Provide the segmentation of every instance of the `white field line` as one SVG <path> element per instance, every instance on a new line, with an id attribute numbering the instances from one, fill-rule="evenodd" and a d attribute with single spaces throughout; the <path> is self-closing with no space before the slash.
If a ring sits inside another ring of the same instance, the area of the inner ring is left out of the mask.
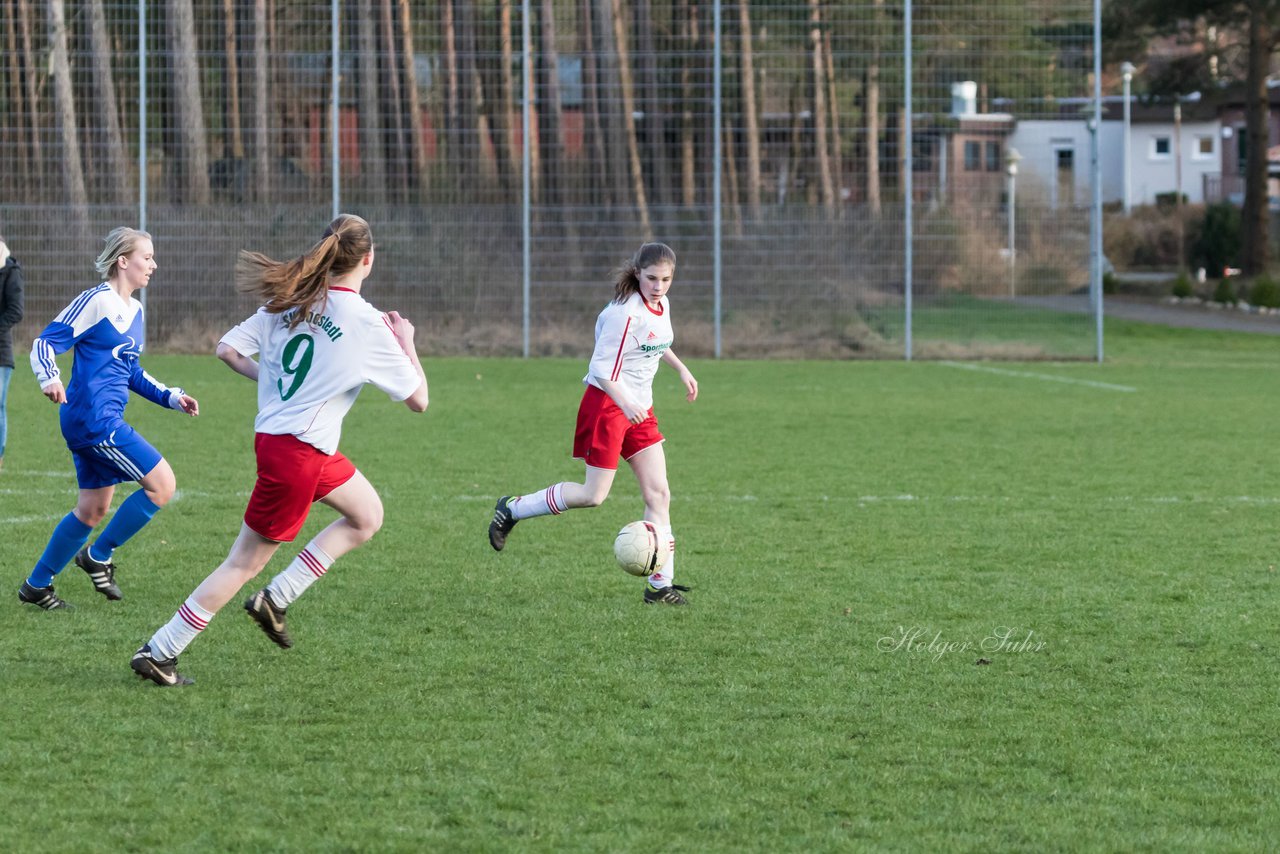
<path id="1" fill-rule="evenodd" d="M 1113 391 L 1128 392 L 1134 392 L 1138 390 L 1134 387 L 1121 385 L 1098 381 L 1024 371 L 1018 371 L 982 365 L 949 361 L 942 361 L 937 363 L 944 366 L 1011 377 L 1043 380 L 1083 386 Z"/>

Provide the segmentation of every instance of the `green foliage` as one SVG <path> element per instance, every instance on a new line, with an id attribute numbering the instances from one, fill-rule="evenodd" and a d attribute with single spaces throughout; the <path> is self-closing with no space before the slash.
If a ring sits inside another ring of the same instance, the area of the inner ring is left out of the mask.
<path id="1" fill-rule="evenodd" d="M 1257 390 L 1280 366 L 1273 338 L 1107 322 L 1110 364 L 1014 364 L 689 361 L 703 392 L 692 406 L 666 367 L 654 388 L 671 470 L 680 580 L 695 587 L 684 611 L 641 606 L 639 584 L 611 565 L 611 533 L 640 514 L 640 496 L 625 465 L 603 507 L 522 522 L 500 556 L 484 540 L 493 498 L 581 475 L 565 452 L 581 388 L 582 360 L 431 360 L 432 409 L 423 417 L 367 392 L 347 420 L 342 447 L 383 495 L 387 521 L 372 542 L 346 556 L 289 611 L 295 648 L 275 649 L 232 601 L 181 659 L 193 687 L 164 691 L 134 679 L 127 658 L 227 553 L 252 482 L 253 387 L 209 357 L 150 357 L 148 371 L 196 391 L 203 415 L 191 420 L 135 400 L 129 416 L 175 467 L 180 492 L 150 526 L 115 555 L 125 600 L 106 603 L 73 566 L 57 582 L 77 610 L 47 615 L 9 601 L 1 608 L 4 727 L 0 849 L 7 851 L 449 851 L 1266 850 L 1274 845 L 1280 771 L 1273 759 L 1275 535 L 1271 436 L 1254 425 L 1280 422 L 1280 398 Z M 53 404 L 14 379 L 1 508 L 0 560 L 14 589 L 76 493 Z M 257 590 L 335 514 L 318 504 L 301 536 L 250 587 Z M 994 650 L 999 626 L 1029 646 Z"/>
<path id="2" fill-rule="evenodd" d="M 1207 207 L 1191 245 L 1191 262 L 1193 266 L 1202 266 L 1213 276 L 1220 276 L 1226 267 L 1237 265 L 1242 242 L 1240 210 L 1229 202 L 1220 202 Z"/>
<path id="3" fill-rule="evenodd" d="M 1193 292 L 1192 282 L 1185 269 L 1180 270 L 1172 285 L 1172 295 L 1181 299 L 1192 296 Z"/>
<path id="4" fill-rule="evenodd" d="M 1102 282 L 1103 293 L 1109 295 L 1117 293 L 1119 288 L 1119 283 L 1115 273 L 1108 271 L 1103 273 Z"/>
<path id="5" fill-rule="evenodd" d="M 1249 292 L 1249 302 L 1254 305 L 1271 308 L 1280 307 L 1280 285 L 1269 275 L 1264 274 L 1254 281 Z"/>
<path id="6" fill-rule="evenodd" d="M 1228 304 L 1235 304 L 1238 300 L 1238 296 L 1231 280 L 1225 277 L 1218 280 L 1213 293 L 1213 301 Z"/>

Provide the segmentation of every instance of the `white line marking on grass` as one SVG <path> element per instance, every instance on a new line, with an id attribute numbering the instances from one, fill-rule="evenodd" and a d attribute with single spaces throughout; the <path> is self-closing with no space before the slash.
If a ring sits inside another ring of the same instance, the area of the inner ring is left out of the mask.
<path id="1" fill-rule="evenodd" d="M 0 518 L 0 524 L 24 524 L 38 522 L 47 522 L 62 519 L 66 514 L 58 514 L 56 515 L 35 515 L 12 517 L 6 517 Z"/>
<path id="2" fill-rule="evenodd" d="M 1113 391 L 1130 392 L 1138 391 L 1135 387 L 1090 380 L 1024 371 L 1018 371 L 974 364 L 949 361 L 942 361 L 938 363 L 944 366 L 1011 377 L 1044 380 L 1079 385 Z"/>

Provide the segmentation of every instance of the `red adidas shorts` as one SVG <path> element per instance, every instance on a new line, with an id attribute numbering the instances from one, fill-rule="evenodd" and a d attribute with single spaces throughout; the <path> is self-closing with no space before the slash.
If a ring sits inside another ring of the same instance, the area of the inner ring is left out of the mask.
<path id="1" fill-rule="evenodd" d="M 644 449 L 664 441 L 652 409 L 649 409 L 647 418 L 638 424 L 632 424 L 608 394 L 594 386 L 588 385 L 583 396 L 578 414 L 573 451 L 573 456 L 596 468 L 617 470 L 620 457 L 627 460 Z"/>
<path id="2" fill-rule="evenodd" d="M 257 460 L 257 480 L 245 513 L 244 521 L 253 530 L 265 538 L 281 542 L 289 542 L 295 538 L 305 522 L 312 504 L 351 479 L 357 471 L 351 461 L 340 452 L 328 455 L 292 435 L 274 435 L 259 433 L 255 435 L 255 449 Z"/>

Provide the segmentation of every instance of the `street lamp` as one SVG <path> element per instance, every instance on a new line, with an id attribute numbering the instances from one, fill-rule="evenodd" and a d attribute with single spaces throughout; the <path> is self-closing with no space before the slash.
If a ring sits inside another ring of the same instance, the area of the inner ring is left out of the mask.
<path id="1" fill-rule="evenodd" d="M 1005 157 L 1007 178 L 1007 255 L 1009 262 L 1009 297 L 1016 297 L 1016 186 L 1017 165 L 1022 157 L 1015 148 L 1009 147 L 1006 151 Z"/>
<path id="2" fill-rule="evenodd" d="M 1123 175 L 1123 212 L 1127 216 L 1131 213 L 1131 84 L 1133 75 L 1136 69 L 1132 63 L 1126 61 L 1121 66 L 1123 85 L 1123 136 L 1122 153 Z"/>

